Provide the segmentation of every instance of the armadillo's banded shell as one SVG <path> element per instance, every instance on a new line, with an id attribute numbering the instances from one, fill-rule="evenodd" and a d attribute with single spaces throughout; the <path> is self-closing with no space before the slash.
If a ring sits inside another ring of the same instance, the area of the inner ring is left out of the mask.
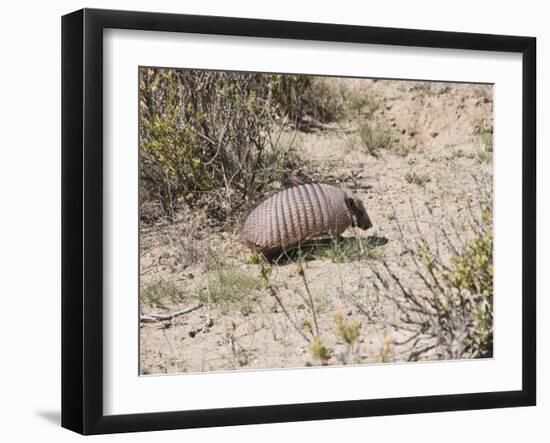
<path id="1" fill-rule="evenodd" d="M 268 198 L 251 211 L 244 222 L 240 236 L 243 241 L 253 248 L 262 251 L 293 246 L 306 239 L 328 234 L 332 235 L 339 234 L 352 224 L 352 215 L 346 203 L 347 193 L 339 188 L 330 185 L 314 183 L 309 183 L 285 189 Z"/>

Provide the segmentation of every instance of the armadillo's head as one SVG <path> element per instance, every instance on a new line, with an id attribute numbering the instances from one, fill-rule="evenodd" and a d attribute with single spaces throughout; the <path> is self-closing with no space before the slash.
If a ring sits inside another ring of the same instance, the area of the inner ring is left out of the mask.
<path id="1" fill-rule="evenodd" d="M 348 207 L 351 212 L 352 216 L 352 224 L 354 227 L 356 226 L 364 230 L 369 229 L 372 225 L 371 221 L 367 213 L 363 203 L 360 199 L 354 196 L 348 196 L 345 200 Z"/>

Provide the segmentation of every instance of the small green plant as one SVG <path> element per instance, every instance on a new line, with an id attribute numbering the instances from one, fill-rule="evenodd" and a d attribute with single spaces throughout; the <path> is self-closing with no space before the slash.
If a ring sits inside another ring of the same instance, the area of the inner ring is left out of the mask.
<path id="1" fill-rule="evenodd" d="M 478 151 L 476 157 L 479 163 L 483 163 L 489 161 L 490 158 L 492 157 L 490 152 L 487 151 L 483 149 L 482 149 Z"/>
<path id="2" fill-rule="evenodd" d="M 353 94 L 347 102 L 347 107 L 344 112 L 344 118 L 350 120 L 358 116 L 365 105 L 365 96 Z"/>
<path id="3" fill-rule="evenodd" d="M 334 81 L 334 79 L 320 77 L 316 77 L 311 79 L 310 87 L 304 91 L 302 98 L 302 112 L 315 120 L 325 123 L 339 120 L 346 117 L 346 113 L 348 104 L 348 97 L 349 91 L 345 86 Z"/>
<path id="4" fill-rule="evenodd" d="M 271 287 L 270 278 L 272 271 L 272 267 L 264 263 L 261 263 L 260 274 L 260 287 L 262 290 L 266 290 L 270 288 Z"/>
<path id="5" fill-rule="evenodd" d="M 435 93 L 432 88 L 432 84 L 429 82 L 420 82 L 413 86 L 411 90 L 418 93 L 422 96 L 428 96 L 430 97 L 435 95 Z"/>
<path id="6" fill-rule="evenodd" d="M 488 152 L 493 152 L 493 129 L 489 127 L 485 127 L 480 128 L 479 131 L 480 141 L 483 148 L 485 150 Z"/>
<path id="7" fill-rule="evenodd" d="M 246 259 L 246 263 L 249 264 L 253 264 L 257 265 L 262 263 L 262 258 L 260 254 L 254 253 Z"/>
<path id="8" fill-rule="evenodd" d="M 483 122 L 479 123 L 474 132 L 479 136 L 480 148 L 477 154 L 477 158 L 480 163 L 485 162 L 492 158 L 493 146 L 493 131 L 492 127 L 487 125 L 486 123 L 482 121 Z"/>
<path id="9" fill-rule="evenodd" d="M 311 321 L 312 320 L 305 320 L 303 323 L 304 330 L 314 338 L 315 338 L 315 334 L 313 329 L 313 325 Z"/>
<path id="10" fill-rule="evenodd" d="M 176 303 L 182 300 L 187 295 L 179 287 L 172 282 L 164 279 L 160 279 L 144 286 L 141 290 L 140 299 L 141 297 L 141 303 L 152 307 L 156 307 L 163 301 L 169 301 L 173 303 Z"/>
<path id="11" fill-rule="evenodd" d="M 253 310 L 254 303 L 253 294 L 255 290 L 260 289 L 261 283 L 259 279 L 247 272 L 235 267 L 224 267 L 212 272 L 208 275 L 207 286 L 199 292 L 198 297 L 201 302 L 216 305 L 223 314 L 232 310 L 238 310 L 244 315 L 250 314 Z"/>
<path id="12" fill-rule="evenodd" d="M 348 345 L 352 346 L 356 344 L 359 337 L 360 331 L 360 325 L 356 322 L 352 320 L 350 321 L 344 321 L 341 311 L 336 311 L 335 315 L 335 319 L 338 333 L 339 337 Z"/>
<path id="13" fill-rule="evenodd" d="M 451 268 L 443 273 L 444 279 L 448 282 L 451 287 L 469 291 L 474 294 L 480 294 L 486 296 L 492 296 L 493 290 L 493 267 L 492 265 L 493 235 L 492 231 L 487 231 L 477 238 L 473 239 L 467 246 L 465 253 L 462 255 L 456 255 L 451 258 Z"/>
<path id="14" fill-rule="evenodd" d="M 454 151 L 451 157 L 453 159 L 457 159 L 464 158 L 466 155 L 463 149 L 458 149 Z"/>
<path id="15" fill-rule="evenodd" d="M 345 237 L 347 238 L 333 239 L 326 248 L 319 248 L 317 251 L 317 256 L 321 258 L 328 258 L 335 263 L 340 263 L 352 261 L 364 258 L 376 259 L 379 255 L 378 243 L 368 238 L 352 237 Z"/>
<path id="16" fill-rule="evenodd" d="M 270 91 L 277 106 L 278 112 L 292 121 L 301 120 L 304 116 L 304 101 L 303 97 L 305 92 L 311 88 L 312 81 L 310 77 L 295 75 L 282 75 L 274 74 L 270 76 Z"/>
<path id="17" fill-rule="evenodd" d="M 381 106 L 381 102 L 375 97 L 368 95 L 364 100 L 364 107 L 366 111 L 366 114 L 367 118 L 371 119 L 373 118 L 375 113 L 379 110 Z"/>
<path id="18" fill-rule="evenodd" d="M 331 350 L 325 345 L 322 339 L 317 335 L 313 340 L 310 346 L 310 350 L 313 356 L 320 361 L 322 365 L 327 365 L 330 358 L 332 354 Z"/>
<path id="19" fill-rule="evenodd" d="M 412 173 L 407 173 L 405 177 L 407 183 L 416 185 L 420 186 L 424 186 L 427 183 L 431 181 L 431 178 L 427 175 L 420 175 L 414 172 Z"/>
<path id="20" fill-rule="evenodd" d="M 383 363 L 388 363 L 392 361 L 393 355 L 393 341 L 391 337 L 386 330 L 385 332 L 384 330 L 384 338 L 382 346 L 380 352 L 380 361 Z"/>
<path id="21" fill-rule="evenodd" d="M 351 364 L 359 362 L 359 346 L 360 324 L 353 320 L 344 320 L 343 316 L 340 310 L 335 311 L 335 317 L 337 333 L 340 339 L 344 342 L 346 347 L 344 352 L 340 353 L 338 357 L 343 364 Z"/>
<path id="22" fill-rule="evenodd" d="M 480 143 L 481 147 L 477 154 L 478 161 L 481 163 L 489 161 L 492 157 L 493 147 L 493 134 L 492 129 L 487 128 L 483 128 L 480 133 Z"/>
<path id="23" fill-rule="evenodd" d="M 358 91 L 351 91 L 347 100 L 347 109 L 345 114 L 348 119 L 354 118 L 362 113 L 367 119 L 372 119 L 374 115 L 381 107 L 381 103 L 379 99 L 369 94 L 362 93 Z"/>
<path id="24" fill-rule="evenodd" d="M 380 246 L 385 245 L 385 240 L 375 237 L 364 238 L 358 237 L 332 237 L 334 238 L 320 239 L 305 243 L 290 251 L 287 251 L 281 259 L 288 259 L 297 260 L 299 264 L 296 269 L 297 274 L 300 275 L 300 269 L 302 269 L 301 261 L 328 259 L 335 263 L 344 263 L 364 259 L 377 259 L 380 255 Z"/>
<path id="25" fill-rule="evenodd" d="M 358 130 L 358 135 L 360 140 L 368 153 L 377 158 L 381 149 L 391 149 L 393 141 L 390 131 L 381 127 L 375 127 L 370 123 L 368 122 L 361 125 Z"/>

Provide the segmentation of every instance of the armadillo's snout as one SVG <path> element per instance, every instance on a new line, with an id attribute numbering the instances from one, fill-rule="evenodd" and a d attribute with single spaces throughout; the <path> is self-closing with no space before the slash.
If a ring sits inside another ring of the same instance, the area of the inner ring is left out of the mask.
<path id="1" fill-rule="evenodd" d="M 372 227 L 372 223 L 366 211 L 364 211 L 362 215 L 361 213 L 357 218 L 357 226 L 362 229 L 366 230 Z"/>
<path id="2" fill-rule="evenodd" d="M 362 223 L 360 227 L 364 230 L 366 230 L 372 227 L 372 223 L 369 217 L 365 213 L 365 219 L 364 223 Z"/>
<path id="3" fill-rule="evenodd" d="M 372 223 L 367 213 L 363 203 L 360 198 L 353 198 L 348 200 L 348 205 L 352 211 L 354 217 L 355 225 L 361 229 L 366 230 L 372 227 Z"/>

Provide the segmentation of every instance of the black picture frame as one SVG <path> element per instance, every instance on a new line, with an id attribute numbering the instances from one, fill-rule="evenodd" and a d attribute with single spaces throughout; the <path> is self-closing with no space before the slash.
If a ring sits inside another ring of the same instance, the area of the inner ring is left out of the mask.
<path id="1" fill-rule="evenodd" d="M 172 14 L 84 9 L 63 16 L 62 21 L 62 426 L 83 434 L 93 434 L 295 421 L 523 406 L 536 405 L 536 117 L 536 38 L 525 37 L 370 27 Z M 523 231 L 522 236 L 522 390 L 493 392 L 297 404 L 283 404 L 247 407 L 105 416 L 103 410 L 103 301 L 102 297 L 103 241 L 103 150 L 102 146 L 103 128 L 103 30 L 107 28 L 326 41 L 506 52 L 522 54 L 523 77 L 522 82 Z"/>

